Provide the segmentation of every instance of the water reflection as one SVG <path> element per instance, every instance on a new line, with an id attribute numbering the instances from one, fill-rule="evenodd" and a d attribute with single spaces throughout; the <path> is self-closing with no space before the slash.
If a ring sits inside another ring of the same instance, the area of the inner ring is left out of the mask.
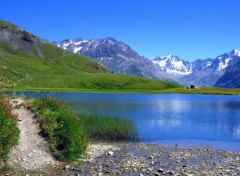
<path id="1" fill-rule="evenodd" d="M 233 131 L 233 135 L 238 139 L 240 139 L 240 124 L 238 125 L 235 127 L 234 127 Z"/>

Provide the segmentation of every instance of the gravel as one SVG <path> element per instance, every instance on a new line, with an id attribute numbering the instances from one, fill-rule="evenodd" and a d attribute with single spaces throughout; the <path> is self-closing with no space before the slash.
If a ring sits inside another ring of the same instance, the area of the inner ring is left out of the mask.
<path id="1" fill-rule="evenodd" d="M 189 176 L 198 176 L 206 175 L 210 176 L 221 175 L 237 176 L 240 175 L 240 153 L 214 149 L 208 146 L 188 147 L 177 147 L 165 145 L 153 144 L 127 143 L 126 142 L 118 143 L 90 142 L 88 152 L 86 156 L 81 158 L 76 164 L 67 164 L 59 168 L 50 167 L 48 170 L 42 171 L 22 172 L 15 175 L 59 175 L 63 176 L 67 175 L 72 176 L 76 176 L 115 175 L 142 176 L 149 175 L 160 176 L 158 175 Z"/>
<path id="2" fill-rule="evenodd" d="M 74 174 L 87 175 L 184 175 L 189 176 L 194 175 L 240 175 L 240 153 L 214 149 L 208 146 L 188 147 L 171 146 L 155 144 L 125 143 L 101 143 L 97 142 L 95 143 L 91 143 L 89 149 L 88 154 L 85 158 L 80 160 L 80 163 L 70 169 Z M 112 151 L 113 155 L 108 155 L 109 151 Z"/>
<path id="3" fill-rule="evenodd" d="M 39 125 L 34 117 L 36 115 L 26 108 L 22 106 L 20 108 L 12 110 L 12 114 L 14 114 L 18 120 L 18 127 L 20 130 L 20 137 L 18 143 L 13 149 L 13 150 L 10 154 L 9 160 L 8 161 L 12 166 L 15 171 L 37 170 L 51 165 L 55 165 L 59 163 L 54 159 L 49 150 L 49 146 L 47 141 L 41 136 L 39 135 L 40 129 Z M 11 104 L 14 108 L 19 102 L 23 103 L 23 101 L 19 101 L 17 98 L 17 100 L 13 100 L 12 99 Z M 16 102 L 13 105 L 12 102 Z"/>

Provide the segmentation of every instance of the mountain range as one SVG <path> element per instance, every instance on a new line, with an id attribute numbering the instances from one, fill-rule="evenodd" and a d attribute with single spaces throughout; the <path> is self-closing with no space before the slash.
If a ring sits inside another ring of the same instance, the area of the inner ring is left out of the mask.
<path id="1" fill-rule="evenodd" d="M 213 86 L 233 88 L 240 86 L 238 82 L 240 66 L 240 52 L 235 49 L 229 52 L 220 55 L 215 58 L 199 59 L 192 62 L 187 61 L 171 54 L 161 57 L 156 57 L 151 60 L 146 57 L 140 55 L 128 45 L 111 37 L 100 39 L 84 40 L 80 38 L 76 39 L 68 39 L 58 42 L 52 42 L 56 45 L 64 49 L 90 57 L 107 67 L 110 70 L 117 73 L 130 74 L 151 78 L 170 81 L 179 83 L 183 85 L 196 84 L 200 86 Z"/>
<path id="2" fill-rule="evenodd" d="M 14 89 L 17 88 L 32 89 L 36 90 L 43 89 L 52 90 L 50 89 L 65 90 L 87 90 L 91 89 L 98 90 L 136 90 L 140 91 L 151 90 L 162 90 L 182 87 L 180 85 L 158 80 L 149 79 L 132 75 L 112 74 L 109 70 L 101 64 L 91 58 L 62 49 L 43 39 L 11 23 L 0 20 L 0 90 L 2 87 Z M 129 53 L 135 57 L 136 53 Z M 145 74 L 144 70 L 142 73 Z"/>
<path id="3" fill-rule="evenodd" d="M 164 80 L 168 81 L 172 81 L 175 79 L 165 72 L 161 71 L 157 65 L 156 65 L 146 57 L 141 56 L 135 51 L 123 42 L 118 41 L 114 38 L 108 37 L 109 38 L 102 39 L 84 40 L 80 38 L 73 40 L 67 39 L 63 41 L 59 42 L 52 42 L 62 48 L 72 51 L 72 52 L 81 54 L 88 57 L 92 58 L 102 64 L 106 67 L 113 72 L 117 73 L 126 74 L 131 74 L 144 77 Z"/>

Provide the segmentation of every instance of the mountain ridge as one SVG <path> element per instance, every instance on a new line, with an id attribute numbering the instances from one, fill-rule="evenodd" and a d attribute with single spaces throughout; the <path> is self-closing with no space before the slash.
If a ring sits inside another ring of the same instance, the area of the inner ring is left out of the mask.
<path id="1" fill-rule="evenodd" d="M 67 39 L 63 41 L 59 42 L 52 42 L 63 49 L 67 49 L 73 52 L 81 54 L 92 58 L 105 66 L 109 69 L 117 73 L 127 74 L 131 74 L 145 77 L 149 78 L 165 80 L 170 81 L 174 81 L 174 78 L 164 72 L 160 70 L 158 66 L 153 64 L 150 60 L 145 57 L 141 56 L 134 50 L 126 44 L 111 37 L 106 37 L 108 38 L 100 39 L 84 40 L 80 38 L 78 39 Z"/>
<path id="2" fill-rule="evenodd" d="M 167 82 L 129 75 L 111 74 L 108 69 L 101 64 L 88 57 L 65 50 L 13 24 L 0 20 L 0 88 L 8 88 L 12 89 L 19 88 L 33 89 L 40 90 L 38 89 L 80 90 L 84 89 L 91 90 L 137 90 L 164 90 L 170 88 L 182 87 L 179 85 Z"/>
<path id="3" fill-rule="evenodd" d="M 191 62 L 183 59 L 181 59 L 177 56 L 171 54 L 161 57 L 156 57 L 151 60 L 146 57 L 140 55 L 134 50 L 126 44 L 111 37 L 106 37 L 108 38 L 100 39 L 84 40 L 81 38 L 77 39 L 67 39 L 61 42 L 53 42 L 58 46 L 71 51 L 88 56 L 94 59 L 115 72 L 124 74 L 126 73 L 146 77 L 152 78 L 156 78 L 162 80 L 168 80 L 179 83 L 184 85 L 195 84 L 202 86 L 214 86 L 216 83 L 226 71 L 226 70 L 231 68 L 240 58 L 240 51 L 234 49 L 229 52 L 220 55 L 215 58 L 199 59 Z"/>

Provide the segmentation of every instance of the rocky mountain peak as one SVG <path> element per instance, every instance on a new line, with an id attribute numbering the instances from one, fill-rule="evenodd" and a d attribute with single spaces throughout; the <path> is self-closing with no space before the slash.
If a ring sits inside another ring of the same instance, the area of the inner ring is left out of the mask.
<path id="1" fill-rule="evenodd" d="M 191 63 L 187 61 L 183 60 L 182 60 L 178 57 L 172 54 L 168 54 L 165 56 L 161 57 L 157 57 L 152 60 L 153 63 L 159 65 L 161 69 L 162 70 L 174 75 L 186 75 L 191 73 L 191 69 L 190 67 Z"/>
<path id="2" fill-rule="evenodd" d="M 173 56 L 175 55 L 168 53 L 170 54 L 168 54 L 165 56 L 164 56 L 160 58 L 165 58 L 169 59 L 176 58 L 176 56 Z"/>
<path id="3" fill-rule="evenodd" d="M 220 77 L 229 69 L 238 62 L 240 55 L 240 51 L 236 49 L 233 50 L 224 54 L 220 55 L 214 59 L 199 59 L 192 62 L 187 61 L 182 59 L 177 56 L 170 53 L 164 56 L 160 57 L 156 57 L 151 60 L 143 56 L 141 56 L 129 46 L 123 42 L 117 40 L 111 37 L 106 37 L 108 38 L 100 39 L 84 40 L 81 38 L 73 40 L 65 40 L 63 44 L 63 42 L 54 43 L 61 47 L 72 51 L 92 58 L 101 63 L 111 70 L 118 73 L 131 74 L 165 80 L 177 81 L 181 84 L 187 84 L 185 85 L 194 84 L 208 86 L 213 86 Z"/>
<path id="4" fill-rule="evenodd" d="M 163 73 L 160 68 L 151 61 L 145 57 L 141 56 L 129 46 L 123 42 L 117 40 L 111 37 L 108 37 L 103 39 L 94 39 L 86 41 L 82 40 L 76 41 L 78 40 L 68 40 L 69 42 L 64 41 L 58 42 L 53 42 L 58 46 L 83 55 L 90 57 L 99 62 L 105 66 L 109 69 L 117 73 L 130 74 L 152 78 L 165 80 L 169 80 L 173 81 L 172 77 L 167 75 L 164 71 Z"/>
<path id="5" fill-rule="evenodd" d="M 240 51 L 236 49 L 234 49 L 229 53 L 236 56 L 239 56 L 240 58 Z"/>

